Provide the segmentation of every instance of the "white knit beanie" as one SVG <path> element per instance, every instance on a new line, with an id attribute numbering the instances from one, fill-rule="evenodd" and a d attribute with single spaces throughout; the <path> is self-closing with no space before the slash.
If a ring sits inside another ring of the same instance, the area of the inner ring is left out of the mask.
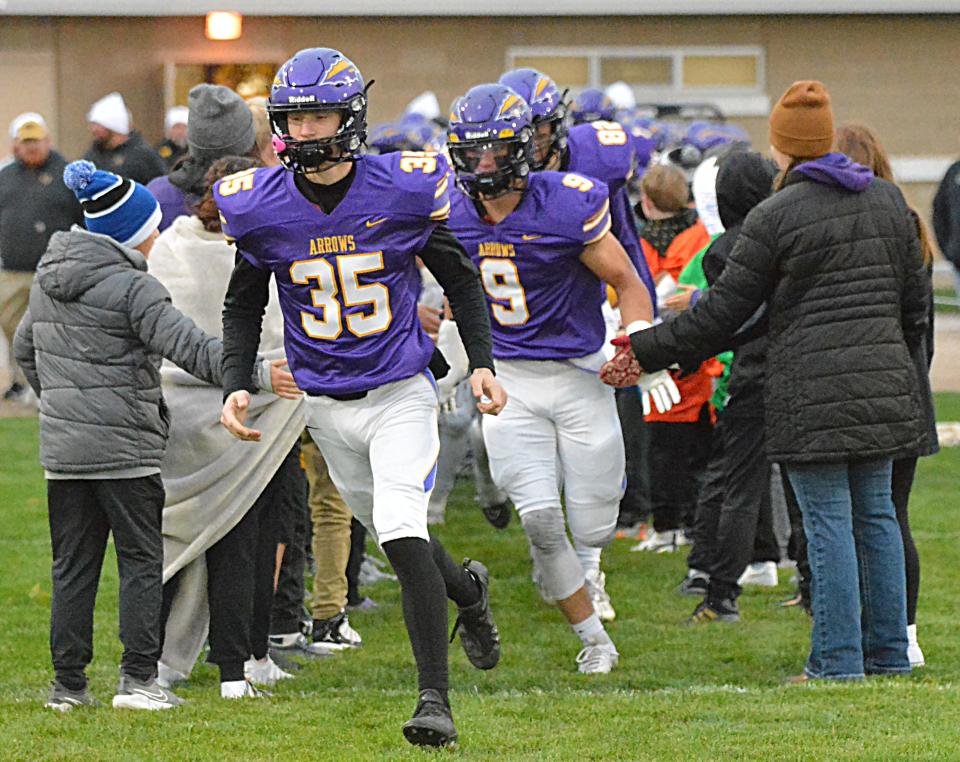
<path id="1" fill-rule="evenodd" d="M 130 131 L 130 121 L 128 112 L 122 96 L 117 92 L 112 92 L 94 103 L 87 115 L 87 121 L 98 124 L 116 133 L 128 135 Z"/>

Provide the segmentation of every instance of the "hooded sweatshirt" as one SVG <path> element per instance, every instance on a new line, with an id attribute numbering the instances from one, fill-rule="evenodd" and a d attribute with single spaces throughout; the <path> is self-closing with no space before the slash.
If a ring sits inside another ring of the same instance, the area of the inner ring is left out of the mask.
<path id="1" fill-rule="evenodd" d="M 874 174 L 870 169 L 854 162 L 848 157 L 841 153 L 831 153 L 811 161 L 799 165 L 793 170 L 823 185 L 838 187 L 857 193 L 864 191 L 874 179 Z"/>
<path id="2" fill-rule="evenodd" d="M 38 265 L 27 312 L 16 333 L 14 347 L 17 360 L 40 401 L 40 459 L 50 478 L 131 478 L 159 472 L 169 430 L 169 413 L 161 392 L 159 368 L 163 356 L 209 384 L 221 385 L 221 340 L 206 334 L 172 305 L 168 291 L 146 271 L 146 260 L 140 252 L 123 246 L 111 238 L 75 227 L 55 234 Z"/>
<path id="3" fill-rule="evenodd" d="M 719 279 L 738 237 L 744 220 L 751 210 L 771 194 L 776 172 L 775 166 L 758 153 L 738 151 L 729 154 L 721 160 L 716 180 L 718 210 L 725 229 L 724 233 L 715 240 L 704 255 L 703 265 L 708 281 L 711 285 Z M 729 397 L 723 414 L 733 417 L 764 417 L 763 398 L 766 340 L 764 336 L 766 329 L 765 308 L 761 308 L 740 331 L 733 344 L 737 346 L 731 368 L 728 389 Z"/>

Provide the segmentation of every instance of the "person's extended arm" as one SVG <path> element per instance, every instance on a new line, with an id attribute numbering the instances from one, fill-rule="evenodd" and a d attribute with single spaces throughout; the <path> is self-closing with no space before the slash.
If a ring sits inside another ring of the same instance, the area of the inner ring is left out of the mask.
<path id="1" fill-rule="evenodd" d="M 506 393 L 494 377 L 494 365 L 488 308 L 477 268 L 471 261 L 460 243 L 444 223 L 434 229 L 422 250 L 417 254 L 444 290 L 469 359 L 474 396 L 479 400 L 478 409 L 483 413 L 498 414 L 506 403 Z M 482 401 L 485 396 L 490 402 Z"/>
<path id="2" fill-rule="evenodd" d="M 759 206 L 749 214 L 723 273 L 719 279 L 694 306 L 670 321 L 645 331 L 640 331 L 631 335 L 631 343 L 635 356 L 644 371 L 659 370 L 685 358 L 714 356 L 725 349 L 736 332 L 772 293 L 776 282 L 778 267 L 774 230 Z"/>
<path id="3" fill-rule="evenodd" d="M 36 365 L 36 357 L 33 336 L 33 321 L 31 313 L 28 308 L 16 329 L 13 344 L 15 358 L 29 384 L 37 396 L 41 396 L 41 388 Z"/>
<path id="4" fill-rule="evenodd" d="M 652 323 L 654 316 L 653 306 L 650 294 L 621 244 L 610 232 L 599 240 L 585 247 L 580 257 L 581 262 L 599 279 L 613 288 L 617 296 L 617 305 L 620 311 L 623 325 L 628 326 L 636 321 Z"/>
<path id="5" fill-rule="evenodd" d="M 623 325 L 628 336 L 648 330 L 654 317 L 653 305 L 649 292 L 620 243 L 610 232 L 599 240 L 586 246 L 580 258 L 582 263 L 601 280 L 611 286 L 616 292 Z M 650 414 L 654 405 L 660 413 L 668 411 L 681 400 L 679 391 L 672 377 L 667 372 L 643 375 L 635 382 L 639 385 L 644 414 Z M 605 375 L 602 371 L 600 379 L 605 380 Z"/>
<path id="6" fill-rule="evenodd" d="M 250 264 L 242 255 L 238 255 L 225 297 L 222 314 L 223 328 L 223 379 L 224 399 L 239 390 L 254 391 L 251 380 L 261 336 L 263 316 L 269 300 L 269 285 L 271 273 Z"/>

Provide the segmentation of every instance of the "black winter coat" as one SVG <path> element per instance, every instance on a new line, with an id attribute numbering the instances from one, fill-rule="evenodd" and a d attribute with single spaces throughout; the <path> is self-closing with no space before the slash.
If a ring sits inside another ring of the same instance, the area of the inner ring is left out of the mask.
<path id="1" fill-rule="evenodd" d="M 767 452 L 772 462 L 817 463 L 904 456 L 918 452 L 923 444 L 917 374 L 911 359 L 925 331 L 929 289 L 916 232 L 901 192 L 894 184 L 876 179 L 860 193 L 818 183 L 798 172 L 792 172 L 784 189 L 755 208 L 747 217 L 722 277 L 693 308 L 667 323 L 632 335 L 632 346 L 643 369 L 659 370 L 677 359 L 699 353 L 712 354 L 723 348 L 737 329 L 766 301 L 769 325 L 765 392 Z"/>

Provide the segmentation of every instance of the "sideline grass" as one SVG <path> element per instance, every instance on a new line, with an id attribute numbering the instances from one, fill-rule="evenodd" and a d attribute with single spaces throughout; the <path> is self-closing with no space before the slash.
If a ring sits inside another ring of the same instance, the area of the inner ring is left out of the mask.
<path id="1" fill-rule="evenodd" d="M 792 590 L 783 572 L 779 590 L 744 594 L 742 624 L 688 628 L 680 624 L 696 602 L 671 593 L 684 571 L 682 557 L 628 553 L 629 543 L 620 541 L 607 553 L 608 586 L 620 616 L 610 629 L 622 653 L 621 667 L 612 674 L 587 680 L 575 673 L 573 659 L 579 647 L 554 610 L 539 602 L 530 580 L 525 541 L 515 520 L 504 533 L 490 529 L 470 499 L 470 484 L 460 484 L 449 509 L 447 525 L 438 532 L 453 553 L 484 559 L 493 573 L 493 601 L 505 648 L 500 666 L 487 674 L 472 670 L 456 643 L 451 650 L 452 700 L 461 737 L 459 757 L 471 760 L 957 759 L 960 754 L 960 646 L 957 636 L 960 448 L 922 461 L 911 512 L 924 572 L 918 621 L 929 666 L 906 679 L 786 688 L 779 681 L 802 666 L 810 626 L 802 613 L 774 605 Z M 12 760 L 238 759 L 416 759 L 425 753 L 407 746 L 398 730 L 413 708 L 414 669 L 401 621 L 396 587 L 386 584 L 368 590 L 382 608 L 351 618 L 366 643 L 360 651 L 309 665 L 267 701 L 227 703 L 218 698 L 215 669 L 201 663 L 182 694 L 189 705 L 170 713 L 121 713 L 108 708 L 59 716 L 41 709 L 48 680 L 49 552 L 42 473 L 36 461 L 37 428 L 34 420 L 4 420 L 0 422 L 2 532 L 0 536 L 0 603 L 3 613 L 0 668 L 0 758 Z M 94 691 L 107 705 L 115 687 L 120 648 L 116 633 L 117 575 L 112 550 L 105 564 L 96 613 L 95 660 L 89 672 Z M 937 398 L 941 409 L 960 421 L 960 394 Z"/>

